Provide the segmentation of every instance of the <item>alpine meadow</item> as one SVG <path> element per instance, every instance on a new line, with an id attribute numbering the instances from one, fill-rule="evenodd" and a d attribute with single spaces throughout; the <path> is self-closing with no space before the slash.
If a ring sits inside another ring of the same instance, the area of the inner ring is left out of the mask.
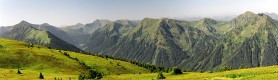
<path id="1" fill-rule="evenodd" d="M 234 80 L 232 79 L 241 80 L 278 80 L 278 15 L 277 6 L 274 0 L 267 0 L 263 1 L 257 0 L 253 0 L 239 1 L 241 0 L 228 1 L 210 0 L 212 1 L 200 0 L 101 0 L 81 0 L 77 1 L 73 0 L 43 0 L 39 1 L 33 0 L 1 0 L 0 6 L 0 80 Z"/>

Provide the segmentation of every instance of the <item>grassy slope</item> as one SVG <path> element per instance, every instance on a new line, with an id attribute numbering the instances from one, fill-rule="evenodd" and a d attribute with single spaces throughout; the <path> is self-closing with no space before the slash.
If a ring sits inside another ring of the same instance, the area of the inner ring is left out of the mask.
<path id="1" fill-rule="evenodd" d="M 74 60 L 74 59 L 69 58 L 62 53 L 57 50 L 49 49 L 45 47 L 40 46 L 38 49 L 38 45 L 34 45 L 34 47 L 27 47 L 31 45 L 19 41 L 4 39 L 0 38 L 0 72 L 0 79 L 28 80 L 37 79 L 38 79 L 39 75 L 41 71 L 46 79 L 51 79 L 58 78 L 69 79 L 69 78 L 73 79 L 77 79 L 78 75 L 84 70 L 85 70 L 79 63 L 79 62 Z M 142 73 L 148 73 L 148 70 L 145 69 L 123 61 L 109 59 L 107 60 L 104 58 L 88 55 L 72 52 L 67 51 L 72 57 L 76 57 L 80 60 L 82 60 L 86 64 L 90 66 L 94 65 L 94 66 L 97 70 L 107 74 L 110 72 L 111 74 L 134 73 L 139 73 L 139 71 Z M 17 74 L 17 69 L 21 69 L 19 70 L 24 74 Z M 107 65 L 111 63 L 110 62 L 114 64 L 112 65 Z M 122 66 L 118 66 L 117 64 L 118 63 Z"/>
<path id="2" fill-rule="evenodd" d="M 277 79 L 278 75 L 278 66 L 271 66 L 267 67 L 264 67 L 252 68 L 235 70 L 222 72 L 215 72 L 211 73 L 207 72 L 202 73 L 198 72 L 185 72 L 181 75 L 171 75 L 168 73 L 163 73 L 166 77 L 167 80 L 228 80 L 232 79 L 249 80 L 273 80 Z M 157 75 L 157 73 L 152 73 L 148 74 L 131 74 L 115 75 L 107 76 L 102 79 L 106 80 L 147 80 L 156 79 Z M 231 78 L 234 76 L 236 78 Z"/>
<path id="3" fill-rule="evenodd" d="M 128 62 L 126 62 L 118 60 L 111 59 L 107 58 L 103 58 L 95 56 L 88 55 L 72 52 L 67 52 L 71 57 L 76 58 L 80 61 L 85 63 L 87 65 L 93 68 L 98 71 L 103 72 L 105 74 L 120 74 L 137 73 L 138 75 L 139 71 L 141 73 L 148 73 L 149 71 L 147 69 L 140 67 L 137 66 Z M 117 65 L 118 64 L 120 65 Z"/>
<path id="4" fill-rule="evenodd" d="M 80 64 L 78 62 L 67 57 L 55 50 L 48 49 L 44 47 L 38 48 L 38 45 L 33 45 L 35 46 L 31 48 L 27 48 L 28 44 L 21 42 L 13 40 L 4 39 L 0 39 L 0 45 L 2 46 L 0 49 L 0 69 L 1 74 L 5 74 L 0 76 L 0 79 L 8 78 L 23 79 L 29 80 L 38 78 L 40 72 L 42 72 L 46 79 L 50 78 L 61 77 L 68 77 L 76 78 L 79 73 L 80 75 L 80 71 L 84 70 Z M 18 75 L 17 73 L 17 69 L 20 69 L 23 74 L 24 75 Z"/>

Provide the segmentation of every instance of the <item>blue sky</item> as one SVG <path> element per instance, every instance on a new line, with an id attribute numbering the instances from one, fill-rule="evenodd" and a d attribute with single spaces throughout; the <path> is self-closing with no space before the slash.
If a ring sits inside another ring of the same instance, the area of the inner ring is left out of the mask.
<path id="1" fill-rule="evenodd" d="M 154 18 L 169 17 L 180 17 L 178 18 L 187 17 L 200 17 L 221 16 L 238 15 L 247 11 L 251 11 L 256 13 L 261 12 L 273 12 L 278 13 L 278 1 L 272 0 L 0 0 L 0 26 L 4 26 L 13 25 L 20 22 L 21 20 L 25 20 L 31 23 L 37 24 L 48 23 L 55 26 L 68 25 L 79 23 L 90 23 L 97 19 L 107 19 L 111 20 L 124 19 L 138 20 L 142 19 L 146 17 Z"/>

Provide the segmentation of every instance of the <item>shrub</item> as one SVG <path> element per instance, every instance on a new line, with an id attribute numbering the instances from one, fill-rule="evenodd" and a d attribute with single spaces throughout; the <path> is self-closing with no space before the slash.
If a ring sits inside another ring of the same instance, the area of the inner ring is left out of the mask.
<path id="1" fill-rule="evenodd" d="M 231 78 L 241 77 L 240 76 L 242 75 L 233 74 L 230 74 L 226 75 L 226 77 Z"/>
<path id="2" fill-rule="evenodd" d="M 101 79 L 103 76 L 103 74 L 93 70 L 89 70 L 89 74 L 85 74 L 83 73 L 79 75 L 79 80 L 90 79 Z"/>
<path id="3" fill-rule="evenodd" d="M 158 79 L 165 79 L 166 77 L 161 73 L 163 72 L 159 72 L 157 78 Z"/>
<path id="4" fill-rule="evenodd" d="M 22 74 L 19 69 L 18 70 L 18 74 Z"/>
<path id="5" fill-rule="evenodd" d="M 182 74 L 181 69 L 177 68 L 173 68 L 172 72 L 170 73 L 173 75 L 175 75 Z"/>
<path id="6" fill-rule="evenodd" d="M 40 71 L 40 74 L 39 79 L 44 79 L 44 77 Z"/>
<path id="7" fill-rule="evenodd" d="M 244 67 L 242 63 L 239 67 L 239 69 L 243 69 Z"/>
<path id="8" fill-rule="evenodd" d="M 218 71 L 222 72 L 223 71 L 228 71 L 232 69 L 231 65 L 230 67 L 226 66 L 218 68 Z"/>
<path id="9" fill-rule="evenodd" d="M 96 76 L 97 79 L 100 79 L 104 76 L 100 73 L 98 73 Z"/>
<path id="10" fill-rule="evenodd" d="M 70 55 L 66 52 L 64 52 L 64 55 L 70 57 Z"/>

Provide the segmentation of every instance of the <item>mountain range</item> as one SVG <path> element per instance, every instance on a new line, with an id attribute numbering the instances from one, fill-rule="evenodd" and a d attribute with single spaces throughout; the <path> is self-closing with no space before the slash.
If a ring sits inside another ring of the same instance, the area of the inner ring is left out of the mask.
<path id="1" fill-rule="evenodd" d="M 74 46 L 68 42 L 66 41 L 70 40 L 69 37 L 65 37 L 68 35 L 66 33 L 59 29 L 53 26 L 46 24 L 37 25 L 29 23 L 25 21 L 21 21 L 21 22 L 13 26 L 6 27 L 1 30 L 4 32 L 1 32 L 0 37 L 5 38 L 17 40 L 26 42 L 32 44 L 39 44 L 45 46 L 47 46 L 53 48 L 67 50 L 78 51 L 82 51 L 82 50 Z"/>
<path id="2" fill-rule="evenodd" d="M 1 33 L 0 32 L 1 37 L 23 41 L 34 44 L 39 44 L 59 49 L 78 51 L 82 50 L 96 55 L 106 55 L 111 57 L 125 59 L 131 61 L 135 61 L 158 66 L 169 67 L 178 67 L 184 70 L 198 71 L 199 70 L 215 70 L 221 67 L 229 66 L 234 69 L 236 69 L 242 66 L 247 67 L 270 66 L 278 63 L 278 47 L 277 43 L 278 39 L 278 22 L 272 17 L 265 13 L 256 14 L 252 12 L 248 11 L 228 21 L 220 21 L 208 18 L 205 18 L 198 21 L 187 21 L 163 18 L 159 19 L 145 18 L 139 21 L 123 20 L 110 21 L 108 20 L 97 20 L 92 23 L 84 24 L 78 24 L 61 28 L 57 28 L 48 24 L 33 24 L 23 21 L 13 26 L 4 27 L 0 29 Z"/>

